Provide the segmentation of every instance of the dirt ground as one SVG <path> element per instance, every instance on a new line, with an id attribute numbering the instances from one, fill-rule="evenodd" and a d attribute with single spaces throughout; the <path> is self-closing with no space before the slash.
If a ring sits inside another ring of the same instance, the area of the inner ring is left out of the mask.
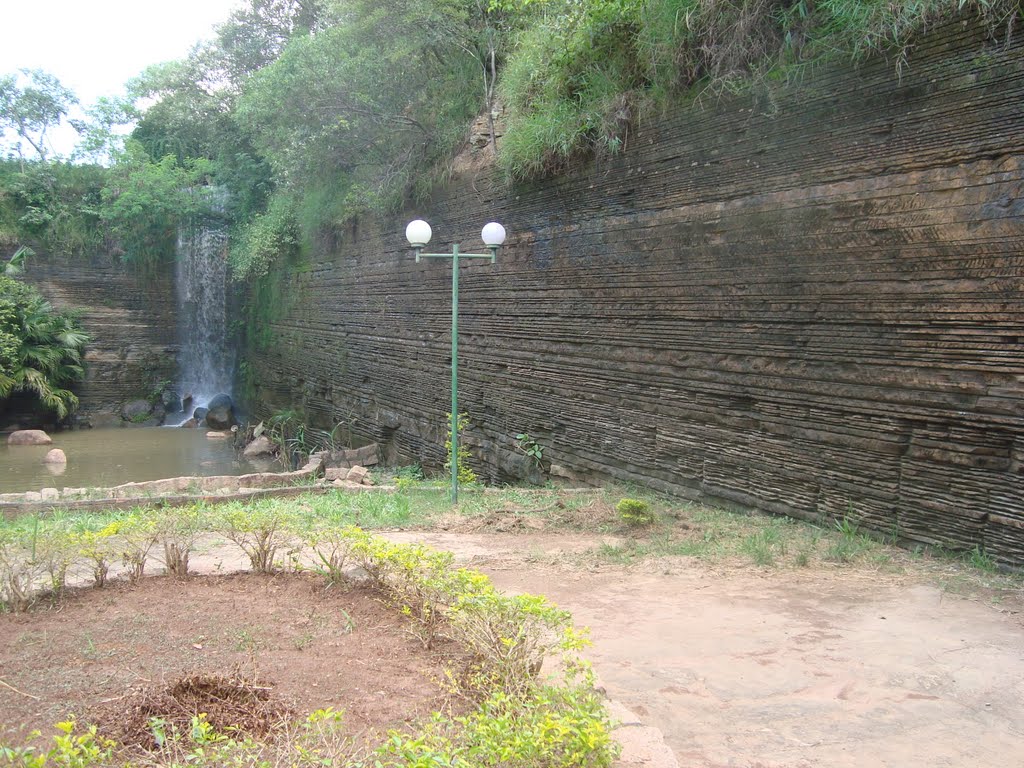
<path id="1" fill-rule="evenodd" d="M 673 557 L 626 567 L 579 555 L 604 541 L 599 534 L 403 532 L 383 534 L 397 541 L 416 541 L 455 552 L 460 562 L 486 572 L 501 589 L 546 594 L 591 630 L 590 659 L 621 723 L 617 736 L 628 745 L 621 768 L 818 768 L 910 768 L 1003 768 L 1024 763 L 1024 605 L 1019 594 L 995 596 L 975 588 L 952 592 L 924 570 L 887 570 L 864 565 L 764 568 Z M 38 617 L 0 617 L 0 677 L 29 692 L 32 661 L 45 641 L 67 667 L 67 690 L 81 702 L 89 697 L 82 670 L 101 664 L 104 696 L 118 696 L 139 677 L 158 675 L 147 663 L 164 636 L 181 654 L 177 668 L 187 670 L 209 655 L 222 666 L 247 660 L 244 631 L 267 642 L 279 656 L 277 663 L 261 656 L 264 673 L 281 668 L 278 688 L 304 693 L 300 709 L 332 705 L 353 712 L 353 701 L 373 709 L 395 699 L 397 719 L 429 709 L 436 696 L 403 656 L 417 645 L 390 626 L 367 634 L 357 628 L 385 626 L 379 612 L 365 617 L 343 602 L 358 630 L 347 635 L 335 602 L 310 608 L 308 584 L 288 578 L 235 577 L 198 580 L 168 598 L 162 579 L 153 580 L 139 590 L 152 604 L 120 605 L 123 590 L 94 591 L 43 621 L 65 621 L 45 628 Z M 202 572 L 228 572 L 244 565 L 232 550 L 214 542 L 192 560 Z M 115 618 L 138 629 L 139 649 L 105 646 L 103 624 Z M 20 701 L 17 711 L 52 719 L 41 703 Z M 11 722 L 12 695 L 0 691 L 0 722 Z M 367 647 L 356 657 L 340 655 L 356 638 Z M 224 616 L 240 604 L 243 618 L 228 622 Z M 297 649 L 310 632 L 320 646 Z M 204 613 L 215 622 L 210 627 L 196 623 Z M 294 611 L 295 589 L 307 591 Z M 99 624 L 86 625 L 95 610 Z M 384 680 L 397 667 L 397 681 Z"/>
<path id="2" fill-rule="evenodd" d="M 231 575 L 206 575 L 183 581 L 162 577 L 145 578 L 137 588 L 115 581 L 103 589 L 79 589 L 57 608 L 40 607 L 27 614 L 0 616 L 0 677 L 9 687 L 0 688 L 0 735 L 23 736 L 34 727 L 48 732 L 54 723 L 73 714 L 83 721 L 122 723 L 142 700 L 161 695 L 182 678 L 198 675 L 227 675 L 269 689 L 271 702 L 300 716 L 327 706 L 344 712 L 349 733 L 366 735 L 422 716 L 444 705 L 440 684 L 445 663 L 459 664 L 443 646 L 428 652 L 402 626 L 403 620 L 371 592 L 340 587 L 324 590 L 322 580 L 290 573 L 267 576 L 239 573 Z"/>
<path id="3" fill-rule="evenodd" d="M 588 654 L 608 695 L 635 714 L 637 723 L 659 729 L 678 764 L 687 768 L 875 768 L 1001 768 L 1024 764 L 1024 617 L 1020 596 L 997 603 L 985 594 L 950 595 L 922 573 L 893 574 L 860 566 L 801 569 L 710 566 L 687 558 L 663 559 L 654 567 L 564 566 L 559 560 L 589 544 L 579 537 L 396 533 L 455 552 L 507 590 L 543 593 L 572 612 L 578 624 L 590 626 L 593 645 Z M 639 757 L 628 765 L 672 764 Z"/>

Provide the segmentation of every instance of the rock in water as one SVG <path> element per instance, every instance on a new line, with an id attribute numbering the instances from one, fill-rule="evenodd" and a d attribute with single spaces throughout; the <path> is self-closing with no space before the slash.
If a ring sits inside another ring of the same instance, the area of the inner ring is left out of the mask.
<path id="1" fill-rule="evenodd" d="M 17 430 L 9 435 L 7 442 L 9 446 L 22 445 L 50 445 L 53 441 L 45 431 L 41 430 Z"/>
<path id="2" fill-rule="evenodd" d="M 261 435 L 248 444 L 242 454 L 247 458 L 251 458 L 257 456 L 261 456 L 272 455 L 275 451 L 275 446 L 266 435 Z"/>
<path id="3" fill-rule="evenodd" d="M 207 412 L 205 417 L 207 425 L 212 429 L 217 430 L 227 430 L 236 423 L 232 400 L 227 394 L 217 394 L 207 405 Z"/>
<path id="4" fill-rule="evenodd" d="M 47 453 L 43 460 L 44 463 L 51 464 L 67 464 L 67 458 L 65 452 L 58 448 L 54 448 Z"/>
<path id="5" fill-rule="evenodd" d="M 125 403 L 121 410 L 121 415 L 124 420 L 133 423 L 138 424 L 148 420 L 153 412 L 153 406 L 148 400 L 142 399 L 137 399 Z"/>
<path id="6" fill-rule="evenodd" d="M 165 389 L 161 396 L 162 405 L 167 413 L 175 413 L 183 411 L 183 405 L 182 400 L 178 393 L 169 389 Z"/>

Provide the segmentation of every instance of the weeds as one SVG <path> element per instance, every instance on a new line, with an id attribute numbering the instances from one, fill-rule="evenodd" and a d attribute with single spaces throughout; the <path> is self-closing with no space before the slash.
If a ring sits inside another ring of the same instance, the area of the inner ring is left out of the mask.
<path id="1" fill-rule="evenodd" d="M 226 505 L 220 509 L 218 527 L 226 537 L 240 547 L 246 554 L 254 571 L 260 573 L 269 573 L 275 569 L 275 556 L 281 547 L 288 545 L 290 538 L 285 530 L 285 522 L 277 505 L 258 502 L 247 506 L 236 504 Z"/>

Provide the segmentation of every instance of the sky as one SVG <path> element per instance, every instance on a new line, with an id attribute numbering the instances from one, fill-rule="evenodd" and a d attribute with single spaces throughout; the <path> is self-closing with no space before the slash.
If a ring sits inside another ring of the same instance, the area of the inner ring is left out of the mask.
<path id="1" fill-rule="evenodd" d="M 99 96 L 120 95 L 126 82 L 151 64 L 182 58 L 196 42 L 212 37 L 212 26 L 224 20 L 243 0 L 45 0 L 0 0 L 0 74 L 9 74 L 23 68 L 40 68 L 53 74 L 86 105 L 94 103 Z M 70 154 L 76 134 L 69 129 L 53 140 L 55 150 L 62 154 Z"/>

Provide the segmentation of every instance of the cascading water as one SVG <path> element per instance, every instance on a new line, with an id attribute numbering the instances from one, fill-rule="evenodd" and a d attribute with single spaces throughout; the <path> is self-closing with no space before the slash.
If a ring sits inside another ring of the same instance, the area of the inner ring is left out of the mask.
<path id="1" fill-rule="evenodd" d="M 227 264 L 228 233 L 225 224 L 214 219 L 204 218 L 179 226 L 177 249 L 177 282 L 179 337 L 180 341 L 178 390 L 183 398 L 191 397 L 191 407 L 186 407 L 186 419 L 194 407 L 206 405 L 216 394 L 230 393 L 233 376 L 234 356 L 227 342 L 228 336 L 226 312 Z"/>

